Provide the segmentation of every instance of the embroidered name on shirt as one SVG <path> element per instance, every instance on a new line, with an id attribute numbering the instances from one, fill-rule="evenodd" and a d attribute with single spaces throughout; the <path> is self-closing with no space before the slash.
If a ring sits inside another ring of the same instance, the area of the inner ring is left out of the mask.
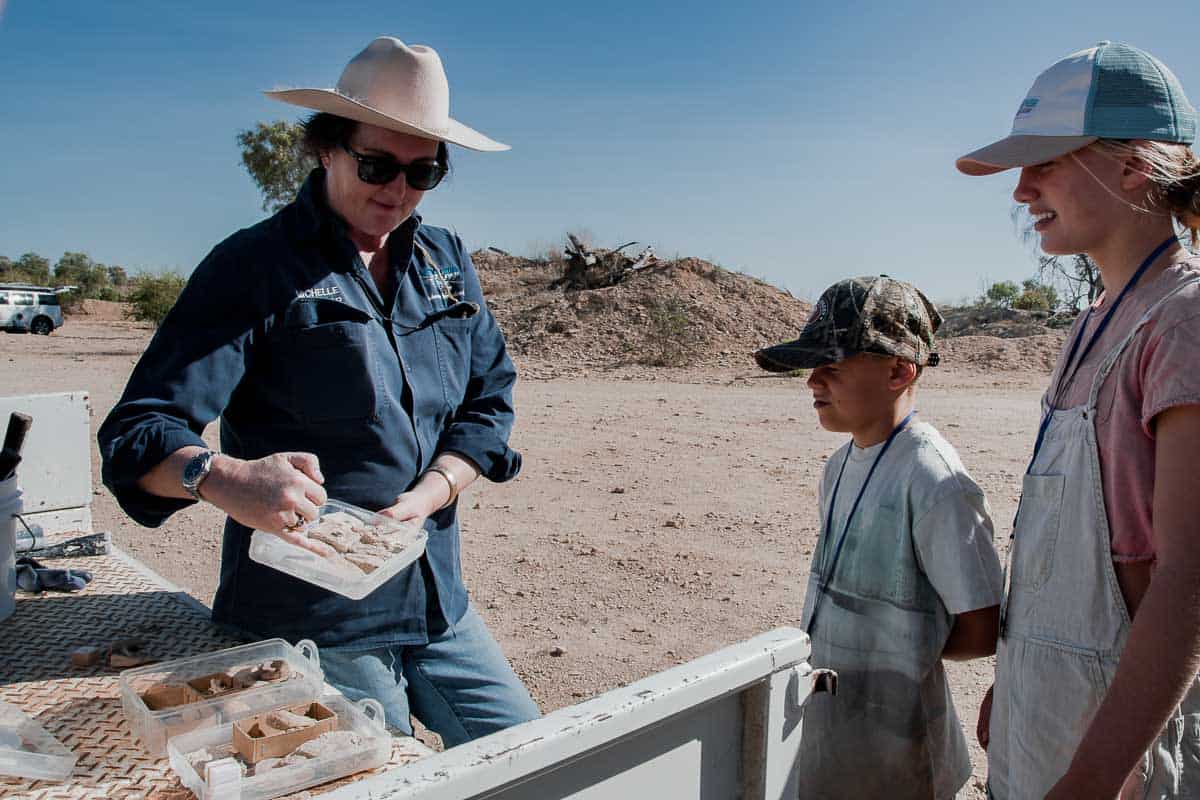
<path id="1" fill-rule="evenodd" d="M 296 299 L 332 299 L 341 300 L 343 297 L 340 287 L 336 286 L 329 286 L 325 287 L 315 287 L 304 290 L 297 291 Z"/>

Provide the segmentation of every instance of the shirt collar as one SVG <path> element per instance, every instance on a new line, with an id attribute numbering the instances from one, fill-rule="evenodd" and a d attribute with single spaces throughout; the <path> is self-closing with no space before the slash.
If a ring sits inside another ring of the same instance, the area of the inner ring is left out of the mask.
<path id="1" fill-rule="evenodd" d="M 298 193 L 293 205 L 292 232 L 297 241 L 315 241 L 323 239 L 344 246 L 349 243 L 345 221 L 330 208 L 325 191 L 326 170 L 318 166 L 311 171 Z M 416 233 L 421 224 L 421 216 L 415 212 L 389 235 L 390 250 L 394 257 L 402 253 L 411 254 Z"/>

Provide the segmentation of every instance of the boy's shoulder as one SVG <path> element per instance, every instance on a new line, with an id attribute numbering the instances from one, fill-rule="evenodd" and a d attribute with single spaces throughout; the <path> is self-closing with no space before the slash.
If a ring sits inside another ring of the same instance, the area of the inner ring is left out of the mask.
<path id="1" fill-rule="evenodd" d="M 982 494 L 982 490 L 970 475 L 953 445 L 931 424 L 918 420 L 898 437 L 897 444 L 901 445 L 897 454 L 906 461 L 903 474 L 908 475 L 914 491 L 914 499 L 925 499 L 932 502 L 948 491 L 958 491 L 973 494 Z"/>

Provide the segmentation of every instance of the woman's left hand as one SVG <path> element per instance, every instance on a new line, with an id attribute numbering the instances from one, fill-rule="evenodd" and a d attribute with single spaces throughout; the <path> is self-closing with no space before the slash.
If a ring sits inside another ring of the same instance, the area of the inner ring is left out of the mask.
<path id="1" fill-rule="evenodd" d="M 381 515 L 422 528 L 427 517 L 440 507 L 441 503 L 430 495 L 434 494 L 427 490 L 423 492 L 419 486 L 398 496 L 396 501 L 393 505 L 378 512 Z"/>
<path id="2" fill-rule="evenodd" d="M 425 471 L 418 482 L 408 491 L 398 496 L 393 505 L 378 512 L 382 515 L 420 527 L 431 514 L 446 506 L 452 499 L 451 481 L 437 470 L 451 471 L 455 485 L 460 492 L 472 483 L 479 474 L 479 469 L 474 463 L 456 453 L 441 453 L 434 462 L 435 468 Z"/>

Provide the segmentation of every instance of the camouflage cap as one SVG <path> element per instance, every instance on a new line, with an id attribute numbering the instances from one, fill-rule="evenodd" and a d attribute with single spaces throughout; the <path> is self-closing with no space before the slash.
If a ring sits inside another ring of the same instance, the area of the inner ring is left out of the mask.
<path id="1" fill-rule="evenodd" d="M 944 320 L 933 304 L 913 285 L 882 275 L 859 277 L 840 281 L 826 290 L 816 304 L 798 339 L 756 351 L 754 355 L 759 366 L 769 371 L 780 372 L 826 365 L 860 353 L 873 353 L 903 358 L 922 366 L 936 366 L 940 358 L 934 350 L 934 334 Z"/>

